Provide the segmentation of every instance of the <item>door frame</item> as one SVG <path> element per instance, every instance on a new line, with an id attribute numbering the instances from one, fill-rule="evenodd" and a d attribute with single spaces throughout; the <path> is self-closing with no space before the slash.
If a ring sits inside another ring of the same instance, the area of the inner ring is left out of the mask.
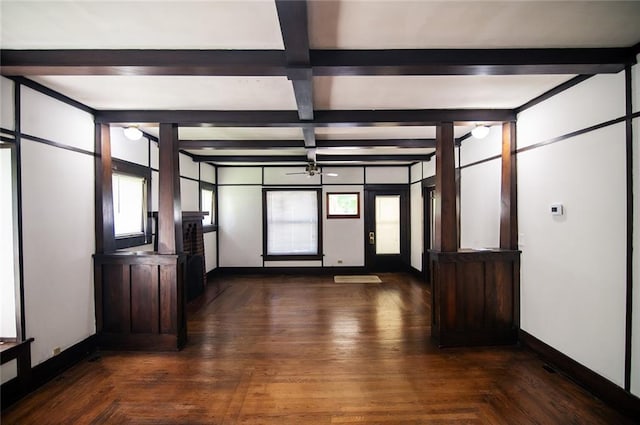
<path id="1" fill-rule="evenodd" d="M 365 269 L 369 272 L 403 271 L 408 269 L 410 262 L 410 222 L 409 187 L 406 185 L 367 185 L 364 189 L 364 222 L 365 230 L 364 235 L 365 265 Z M 400 195 L 400 255 L 377 255 L 375 252 L 375 244 L 370 244 L 369 239 L 369 232 L 375 231 L 375 195 Z"/>
<path id="2" fill-rule="evenodd" d="M 434 213 L 431 207 L 431 203 L 430 194 L 434 194 L 435 190 L 435 184 L 425 184 L 423 181 L 422 190 L 423 212 L 423 235 L 422 268 L 422 275 L 426 282 L 430 282 L 431 280 L 430 270 L 431 266 L 429 257 L 430 241 L 432 236 L 431 231 L 431 220 Z"/>

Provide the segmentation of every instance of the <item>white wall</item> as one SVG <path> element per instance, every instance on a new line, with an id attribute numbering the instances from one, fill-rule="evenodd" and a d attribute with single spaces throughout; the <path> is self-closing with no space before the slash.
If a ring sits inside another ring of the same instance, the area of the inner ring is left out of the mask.
<path id="1" fill-rule="evenodd" d="M 0 204 L 0 235 L 2 235 L 0 242 L 0 304 L 1 336 L 8 337 L 15 337 L 16 331 L 15 308 L 15 289 L 13 233 L 13 206 L 10 200 L 12 196 L 12 180 L 10 172 L 11 154 L 9 149 L 0 149 Z M 15 130 L 14 111 L 14 82 L 4 77 L 0 77 L 0 127 L 10 130 Z M 4 383 L 14 378 L 17 374 L 16 360 L 0 365 L 0 383 Z"/>
<path id="2" fill-rule="evenodd" d="M 39 137 L 54 141 L 58 143 L 92 152 L 94 151 L 94 123 L 92 115 L 26 87 L 22 86 L 21 91 L 22 100 L 21 109 L 21 133 Z"/>
<path id="3" fill-rule="evenodd" d="M 323 188 L 323 200 L 326 199 L 327 192 L 358 192 L 360 195 L 360 218 L 338 219 L 328 219 L 326 216 L 326 203 L 323 201 L 323 234 L 324 266 L 329 267 L 341 267 L 345 266 L 356 267 L 362 267 L 365 265 L 364 248 L 364 191 L 362 185 L 343 185 L 335 186 L 325 185 Z"/>
<path id="4" fill-rule="evenodd" d="M 149 166 L 149 141 L 147 138 L 143 137 L 137 140 L 129 140 L 124 134 L 124 130 L 122 127 L 110 126 L 111 146 L 111 157 L 145 166 Z"/>
<path id="5" fill-rule="evenodd" d="M 626 256 L 625 130 L 622 123 L 521 153 L 518 157 L 518 184 L 519 236 L 522 253 L 521 288 L 521 325 L 522 329 L 620 386 L 624 383 Z M 592 78 L 520 114 L 518 118 L 518 143 L 532 144 L 567 131 L 574 131 L 622 115 L 624 111 L 623 80 L 620 75 L 605 75 Z M 563 203 L 566 215 L 559 217 L 551 216 L 549 209 L 551 203 Z"/>
<path id="6" fill-rule="evenodd" d="M 262 267 L 262 186 L 218 186 L 218 208 L 219 214 L 218 221 L 219 225 L 218 232 L 220 250 L 219 255 L 220 267 Z M 220 168 L 219 171 L 225 170 L 224 175 L 229 168 Z"/>
<path id="7" fill-rule="evenodd" d="M 0 127 L 10 130 L 15 130 L 14 109 L 14 82 L 4 77 L 0 77 Z"/>
<path id="8" fill-rule="evenodd" d="M 632 351 L 631 374 L 631 392 L 640 397 L 640 119 L 634 119 L 633 124 L 633 175 L 634 197 L 633 242 L 633 303 L 632 310 L 633 314 L 632 333 Z M 640 102 L 640 66 L 634 66 L 635 98 Z M 639 110 L 640 106 L 634 102 L 634 109 Z"/>
<path id="9" fill-rule="evenodd" d="M 421 181 L 419 181 L 410 185 L 410 204 L 411 236 L 411 249 L 410 258 L 412 267 L 417 270 L 422 271 L 422 258 L 424 249 L 424 245 L 423 241 L 424 237 L 423 225 L 424 227 L 423 208 L 422 185 Z M 421 176 L 422 166 L 419 164 Z"/>
<path id="10" fill-rule="evenodd" d="M 501 187 L 501 158 L 470 166 L 461 169 L 460 190 L 460 248 L 490 248 L 499 246 L 500 216 L 501 199 L 500 195 Z M 502 134 L 502 129 L 500 125 L 491 127 L 488 137 L 481 139 L 470 137 L 462 142 L 460 150 L 460 159 L 463 167 L 494 156 L 501 154 Z"/>
<path id="11" fill-rule="evenodd" d="M 216 255 L 217 251 L 216 241 L 217 237 L 217 231 L 204 233 L 205 262 L 205 268 L 207 273 L 213 269 L 217 268 L 217 259 Z"/>
<path id="12" fill-rule="evenodd" d="M 304 174 L 305 168 L 304 166 L 300 167 L 265 167 L 263 173 L 263 181 L 265 185 L 319 185 L 321 182 L 321 175 L 308 176 Z M 304 173 L 302 174 L 287 174 L 289 173 Z"/>
<path id="13" fill-rule="evenodd" d="M 216 171 L 214 166 L 206 163 L 200 163 L 200 178 L 202 181 L 214 184 L 216 183 L 215 173 Z"/>
<path id="14" fill-rule="evenodd" d="M 189 179 L 182 177 L 180 180 L 180 185 L 181 207 L 183 212 L 192 211 L 200 211 L 199 203 L 200 191 L 199 186 L 199 182 Z"/>
<path id="15" fill-rule="evenodd" d="M 264 267 L 363 267 L 365 262 L 364 243 L 364 191 L 365 171 L 368 183 L 383 184 L 387 183 L 406 184 L 409 178 L 409 169 L 405 167 L 351 167 L 323 167 L 323 173 L 338 173 L 335 177 L 323 175 L 321 181 L 317 176 L 310 179 L 303 175 L 287 175 L 287 173 L 303 170 L 303 167 L 277 167 L 245 167 L 218 167 L 219 251 L 219 267 L 262 267 L 262 199 L 263 177 L 265 185 L 323 187 L 323 261 L 299 262 L 284 261 L 265 262 Z M 327 192 L 357 192 L 361 194 L 361 217 L 356 219 L 326 219 L 325 202 Z"/>
<path id="16" fill-rule="evenodd" d="M 32 364 L 36 365 L 51 357 L 54 348 L 66 349 L 95 333 L 92 258 L 95 246 L 94 235 L 94 160 L 91 156 L 22 139 L 22 203 L 24 282 L 26 337 L 35 337 L 32 347 Z M 23 87 L 22 108 L 23 132 L 88 150 L 93 150 L 93 120 L 90 115 Z"/>
<path id="17" fill-rule="evenodd" d="M 631 373 L 631 392 L 640 397 L 640 119 L 633 119 L 633 167 L 634 207 L 633 230 L 633 304 L 632 309 L 633 313 L 632 320 L 632 350 Z M 632 67 L 632 103 L 634 112 L 640 111 L 640 65 L 636 65 Z M 640 61 L 640 55 L 636 58 Z"/>
<path id="18" fill-rule="evenodd" d="M 365 178 L 366 184 L 405 184 L 409 183 L 409 172 L 408 168 L 404 166 L 400 167 L 365 167 Z"/>
<path id="19" fill-rule="evenodd" d="M 625 112 L 624 77 L 623 73 L 597 75 L 525 111 L 519 115 L 517 124 L 518 146 L 520 148 L 558 136 L 582 129 L 623 116 Z M 553 114 L 548 113 L 553 110 Z"/>
<path id="20" fill-rule="evenodd" d="M 437 157 L 433 156 L 430 161 L 427 161 L 422 163 L 423 167 L 423 178 L 428 178 L 434 176 L 435 176 L 435 170 L 436 158 Z"/>
<path id="21" fill-rule="evenodd" d="M 218 167 L 218 184 L 222 185 L 231 184 L 235 185 L 244 184 L 262 185 L 262 171 L 261 167 Z"/>
<path id="22" fill-rule="evenodd" d="M 16 293 L 14 261 L 14 229 L 13 208 L 12 153 L 12 149 L 0 148 L 0 263 L 0 337 L 13 338 L 17 337 L 15 299 Z"/>

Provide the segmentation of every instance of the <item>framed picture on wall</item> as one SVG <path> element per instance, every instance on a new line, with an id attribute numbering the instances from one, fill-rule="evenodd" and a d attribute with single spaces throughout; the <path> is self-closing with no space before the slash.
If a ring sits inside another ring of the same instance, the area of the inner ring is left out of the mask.
<path id="1" fill-rule="evenodd" d="M 358 192 L 349 193 L 343 192 L 329 192 L 327 195 L 327 219 L 338 218 L 360 218 L 360 193 Z"/>

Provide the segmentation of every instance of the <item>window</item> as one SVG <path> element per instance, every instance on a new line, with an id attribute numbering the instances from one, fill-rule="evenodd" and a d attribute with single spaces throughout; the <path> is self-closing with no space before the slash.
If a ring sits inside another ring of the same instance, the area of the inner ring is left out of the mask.
<path id="1" fill-rule="evenodd" d="M 0 232 L 1 236 L 0 241 L 0 340 L 7 341 L 21 341 L 24 335 L 22 313 L 21 287 L 19 273 L 17 223 L 18 212 L 17 207 L 17 185 L 15 144 L 0 143 Z"/>
<path id="2" fill-rule="evenodd" d="M 209 213 L 203 217 L 203 226 L 206 231 L 208 225 L 210 229 L 211 227 L 216 225 L 215 206 L 215 191 L 213 185 L 201 182 L 200 187 L 200 211 Z"/>
<path id="3" fill-rule="evenodd" d="M 116 248 L 121 249 L 145 244 L 151 242 L 148 212 L 150 185 L 150 173 L 148 168 L 132 164 L 119 162 L 114 164 L 114 170 L 112 176 L 112 183 L 114 218 L 114 230 L 116 242 Z"/>
<path id="4" fill-rule="evenodd" d="M 359 218 L 360 214 L 359 203 L 359 193 L 327 193 L 327 218 Z"/>
<path id="5" fill-rule="evenodd" d="M 114 228 L 116 237 L 140 234 L 145 232 L 145 179 L 140 177 L 114 173 L 113 178 L 114 218 Z"/>
<path id="6" fill-rule="evenodd" d="M 316 260 L 322 258 L 320 216 L 321 193 L 320 189 L 308 190 L 296 190 L 292 189 L 280 190 L 267 190 L 263 191 L 264 217 L 264 256 L 265 260 L 289 260 L 312 259 Z"/>

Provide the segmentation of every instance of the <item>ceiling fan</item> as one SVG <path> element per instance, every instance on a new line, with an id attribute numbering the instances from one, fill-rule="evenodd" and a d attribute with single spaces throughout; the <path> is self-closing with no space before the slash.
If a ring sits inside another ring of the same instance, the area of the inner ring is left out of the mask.
<path id="1" fill-rule="evenodd" d="M 309 162 L 305 168 L 304 172 L 294 172 L 286 173 L 286 175 L 301 175 L 305 174 L 310 177 L 317 175 L 325 175 L 331 177 L 336 177 L 339 175 L 336 173 L 323 173 L 322 171 L 315 162 Z"/>

